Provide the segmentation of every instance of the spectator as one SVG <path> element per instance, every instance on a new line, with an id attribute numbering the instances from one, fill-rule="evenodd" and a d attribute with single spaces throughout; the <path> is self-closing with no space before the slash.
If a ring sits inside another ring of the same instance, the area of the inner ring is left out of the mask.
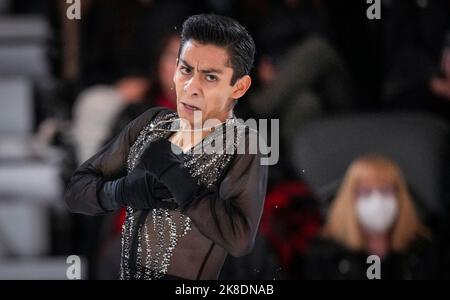
<path id="1" fill-rule="evenodd" d="M 316 240 L 310 249 L 305 270 L 306 278 L 323 279 L 367 279 L 366 273 L 368 266 L 366 262 L 369 255 L 377 255 L 381 261 L 381 279 L 431 279 L 444 277 L 448 260 L 448 249 L 437 246 L 438 241 L 422 223 L 416 210 L 400 170 L 394 162 L 382 156 L 374 155 L 369 155 L 357 159 L 349 168 L 337 195 L 330 208 L 322 236 Z"/>

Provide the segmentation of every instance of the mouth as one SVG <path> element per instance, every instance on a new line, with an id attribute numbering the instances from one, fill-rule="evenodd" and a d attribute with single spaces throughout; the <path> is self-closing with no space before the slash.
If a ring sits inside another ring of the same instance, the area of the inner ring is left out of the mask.
<path id="1" fill-rule="evenodd" d="M 193 105 L 190 105 L 186 103 L 182 102 L 181 103 L 185 109 L 189 110 L 190 111 L 200 111 L 201 109 Z"/>

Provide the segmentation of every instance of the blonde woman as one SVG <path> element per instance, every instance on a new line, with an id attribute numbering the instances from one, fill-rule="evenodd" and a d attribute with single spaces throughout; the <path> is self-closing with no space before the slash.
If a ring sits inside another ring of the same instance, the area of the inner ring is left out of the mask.
<path id="1" fill-rule="evenodd" d="M 438 277 L 440 256 L 432 245 L 431 234 L 421 221 L 416 210 L 401 171 L 394 161 L 380 155 L 367 155 L 356 160 L 350 165 L 339 190 L 331 205 L 321 237 L 314 242 L 307 257 L 306 272 L 306 278 L 347 279 L 367 279 L 368 255 L 377 255 L 380 259 L 381 278 L 430 278 Z"/>

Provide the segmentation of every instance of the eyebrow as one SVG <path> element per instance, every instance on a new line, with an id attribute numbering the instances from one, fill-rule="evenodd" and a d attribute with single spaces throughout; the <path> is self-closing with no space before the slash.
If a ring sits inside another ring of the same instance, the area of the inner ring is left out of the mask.
<path id="1" fill-rule="evenodd" d="M 222 70 L 211 68 L 208 69 L 198 70 L 202 73 L 213 73 L 222 74 L 223 72 Z M 185 60 L 181 59 L 181 63 L 187 67 L 191 69 L 194 69 L 194 67 L 188 64 Z"/>

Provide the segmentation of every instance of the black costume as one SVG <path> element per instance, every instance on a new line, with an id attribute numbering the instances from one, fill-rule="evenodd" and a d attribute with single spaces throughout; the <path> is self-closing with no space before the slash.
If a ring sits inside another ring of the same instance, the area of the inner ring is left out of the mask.
<path id="1" fill-rule="evenodd" d="M 163 278 L 212 279 L 217 278 L 227 254 L 238 256 L 248 253 L 252 247 L 262 212 L 267 184 L 267 166 L 261 164 L 259 151 L 250 151 L 249 140 L 258 134 L 234 117 L 228 119 L 188 152 L 176 155 L 169 149 L 173 145 L 168 141 L 178 117 L 176 112 L 162 108 L 152 108 L 133 121 L 112 141 L 75 171 L 66 191 L 66 201 L 72 211 L 92 215 L 104 214 L 115 210 L 122 206 L 127 206 L 127 214 L 122 233 L 121 279 L 159 279 Z M 222 151 L 197 151 L 208 147 L 217 149 L 218 145 Z"/>

